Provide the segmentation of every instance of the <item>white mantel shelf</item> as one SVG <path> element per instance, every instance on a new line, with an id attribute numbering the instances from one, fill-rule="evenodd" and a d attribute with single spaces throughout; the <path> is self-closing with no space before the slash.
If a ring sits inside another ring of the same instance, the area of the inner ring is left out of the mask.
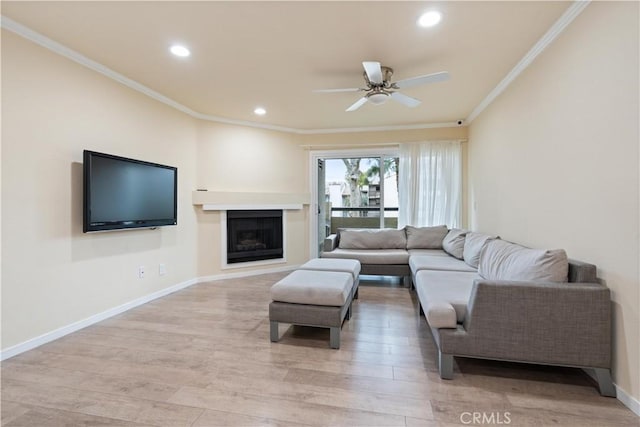
<path id="1" fill-rule="evenodd" d="M 232 210 L 267 210 L 271 209 L 288 210 L 298 210 L 302 209 L 304 205 L 310 204 L 310 193 L 269 193 L 247 192 L 226 192 L 204 191 L 193 191 L 193 205 L 201 205 L 203 210 L 223 211 Z"/>

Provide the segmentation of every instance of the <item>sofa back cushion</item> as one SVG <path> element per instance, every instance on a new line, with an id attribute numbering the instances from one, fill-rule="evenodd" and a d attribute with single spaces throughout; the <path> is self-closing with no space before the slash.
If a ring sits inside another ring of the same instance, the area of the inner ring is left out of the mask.
<path id="1" fill-rule="evenodd" d="M 561 249 L 555 250 L 532 249 L 502 240 L 496 239 L 487 242 L 481 250 L 478 271 L 479 275 L 485 279 L 492 280 L 535 281 L 560 282 L 568 282 L 568 259 L 565 251 Z"/>
<path id="2" fill-rule="evenodd" d="M 407 240 L 407 249 L 441 249 L 444 237 L 446 236 L 449 230 L 446 225 L 439 225 L 441 226 L 421 227 L 406 226 L 405 228 Z"/>
<path id="3" fill-rule="evenodd" d="M 406 249 L 406 235 L 404 229 L 399 230 L 393 229 L 345 229 L 340 230 L 339 249 Z"/>
<path id="4" fill-rule="evenodd" d="M 456 228 L 450 230 L 443 240 L 443 247 L 444 251 L 458 259 L 463 259 L 463 254 L 465 238 L 466 234 L 470 231 L 461 229 L 454 229 Z"/>
<path id="5" fill-rule="evenodd" d="M 477 232 L 468 232 L 465 237 L 463 252 L 463 259 L 470 267 L 478 268 L 480 253 L 485 244 L 490 241 L 498 237 Z"/>

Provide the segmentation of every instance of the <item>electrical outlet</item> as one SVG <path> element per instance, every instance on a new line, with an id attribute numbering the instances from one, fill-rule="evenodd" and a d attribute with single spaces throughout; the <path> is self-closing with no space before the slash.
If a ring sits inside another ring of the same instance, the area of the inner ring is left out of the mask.
<path id="1" fill-rule="evenodd" d="M 159 275 L 162 276 L 166 275 L 167 271 L 166 269 L 166 265 L 162 263 L 160 264 L 159 265 Z"/>
<path id="2" fill-rule="evenodd" d="M 143 266 L 139 266 L 138 269 L 138 275 L 139 279 L 143 279 L 145 276 L 145 267 Z"/>

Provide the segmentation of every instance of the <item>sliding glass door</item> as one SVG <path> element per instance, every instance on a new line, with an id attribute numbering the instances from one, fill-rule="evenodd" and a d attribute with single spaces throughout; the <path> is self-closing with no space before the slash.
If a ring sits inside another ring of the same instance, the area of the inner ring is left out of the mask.
<path id="1" fill-rule="evenodd" d="M 325 213 L 324 217 L 326 233 L 333 234 L 339 228 L 396 228 L 398 215 L 398 157 L 354 157 L 326 158 L 318 163 L 318 187 L 319 197 L 324 205 L 318 210 Z M 319 182 L 324 177 L 324 183 Z"/>

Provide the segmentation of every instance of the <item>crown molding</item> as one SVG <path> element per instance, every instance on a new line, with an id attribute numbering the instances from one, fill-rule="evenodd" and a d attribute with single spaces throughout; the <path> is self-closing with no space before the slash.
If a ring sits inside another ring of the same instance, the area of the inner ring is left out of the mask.
<path id="1" fill-rule="evenodd" d="M 121 74 L 104 65 L 85 56 L 76 51 L 37 32 L 3 15 L 0 18 L 0 27 L 16 34 L 49 50 L 88 68 L 149 97 L 197 119 L 220 123 L 297 134 L 324 134 L 335 133 L 370 132 L 436 128 L 456 126 L 456 122 L 448 123 L 441 123 L 406 125 L 396 125 L 372 127 L 344 128 L 316 129 L 301 129 L 234 119 L 200 113 L 144 85 Z"/>
<path id="2" fill-rule="evenodd" d="M 97 62 L 64 45 L 53 40 L 5 16 L 0 16 L 0 27 L 10 31 L 49 50 L 88 68 L 162 103 L 198 119 L 236 125 L 245 126 L 285 132 L 295 132 L 296 129 L 285 127 L 231 119 L 203 114 L 195 111 L 184 105 L 168 97 Z"/>
<path id="3" fill-rule="evenodd" d="M 591 0 L 575 0 L 560 17 L 516 65 L 498 84 L 476 107 L 466 119 L 469 124 L 500 95 L 536 58 L 539 55 L 553 42 L 577 16 L 590 4 Z"/>
<path id="4" fill-rule="evenodd" d="M 85 56 L 5 16 L 0 16 L 0 27 L 10 31 L 49 50 L 97 72 L 149 97 L 197 119 L 213 122 L 302 135 L 377 132 L 426 129 L 454 127 L 459 126 L 456 122 L 430 123 L 424 124 L 379 126 L 367 127 L 312 129 L 301 129 L 209 115 L 195 111 L 184 105 Z M 476 107 L 465 121 L 464 127 L 468 125 L 485 109 L 523 72 L 546 47 L 550 45 L 579 14 L 589 5 L 591 0 L 576 0 L 516 65 Z"/>

